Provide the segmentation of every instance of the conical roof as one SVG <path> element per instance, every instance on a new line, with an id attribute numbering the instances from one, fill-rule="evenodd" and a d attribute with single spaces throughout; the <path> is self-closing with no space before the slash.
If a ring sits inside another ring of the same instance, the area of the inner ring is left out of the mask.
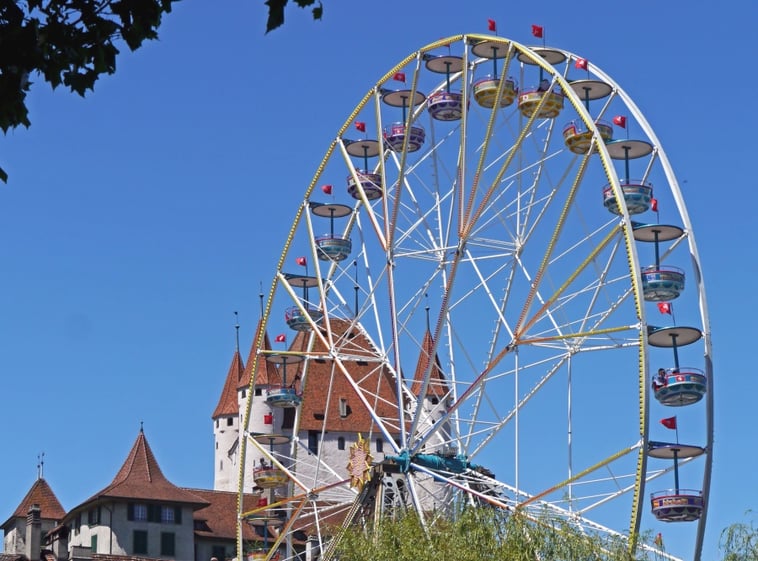
<path id="1" fill-rule="evenodd" d="M 424 376 L 432 360 L 429 382 L 426 392 L 426 396 L 432 396 L 441 398 L 449 393 L 449 388 L 441 369 L 439 358 L 436 353 L 433 354 L 434 346 L 434 342 L 430 332 L 427 330 L 423 339 L 421 350 L 413 380 L 411 392 L 418 397 L 422 389 Z"/>
<path id="2" fill-rule="evenodd" d="M 231 416 L 239 414 L 239 405 L 237 397 L 237 391 L 245 369 L 238 349 L 236 350 L 233 357 L 228 371 L 223 389 L 217 405 L 212 415 L 212 419 L 216 419 L 222 416 Z"/>
<path id="3" fill-rule="evenodd" d="M 199 507 L 208 504 L 203 499 L 173 484 L 164 476 L 144 435 L 144 431 L 140 429 L 138 436 L 123 465 L 110 484 L 87 500 L 85 504 L 95 500 L 107 498 L 130 499 L 139 499 L 193 504 Z"/>
<path id="4" fill-rule="evenodd" d="M 66 513 L 64 509 L 49 485 L 45 479 L 40 477 L 34 483 L 30 489 L 21 501 L 9 519 L 3 525 L 3 527 L 14 518 L 23 517 L 25 518 L 31 506 L 35 504 L 40 506 L 40 517 L 43 519 L 59 521 L 63 519 Z"/>
<path id="5" fill-rule="evenodd" d="M 278 385 L 281 383 L 279 375 L 275 365 L 265 360 L 261 356 L 258 366 L 256 380 L 256 385 Z M 258 325 L 251 347 L 243 374 L 238 385 L 238 389 L 249 386 L 251 379 L 253 367 L 258 350 L 256 346 L 263 328 L 263 323 L 260 319 Z M 270 350 L 272 349 L 268 333 L 264 331 L 262 346 L 263 350 Z"/>

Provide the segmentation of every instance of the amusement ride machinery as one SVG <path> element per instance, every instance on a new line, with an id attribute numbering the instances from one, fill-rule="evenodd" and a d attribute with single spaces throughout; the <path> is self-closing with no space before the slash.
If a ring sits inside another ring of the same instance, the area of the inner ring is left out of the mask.
<path id="1" fill-rule="evenodd" d="M 267 432 L 249 430 L 242 444 L 241 494 L 256 486 L 256 473 L 245 464 L 245 454 L 265 455 L 270 472 L 255 468 L 271 497 L 255 510 L 239 513 L 241 523 L 278 517 L 263 559 L 330 558 L 337 528 L 399 506 L 416 511 L 427 524 L 467 503 L 557 517 L 587 532 L 618 536 L 665 559 L 700 559 L 709 495 L 713 437 L 712 366 L 707 305 L 695 237 L 675 173 L 649 122 L 620 85 L 588 59 L 559 48 L 526 45 L 503 37 L 473 34 L 450 37 L 424 46 L 387 70 L 348 115 L 293 210 L 294 216 L 265 304 L 253 373 L 268 361 L 295 384 L 267 389 L 271 407 L 284 412 Z M 283 327 L 291 333 L 286 350 L 268 349 L 266 333 Z M 244 426 L 265 412 L 250 404 L 244 414 Z M 638 539 L 644 534 L 664 534 L 667 542 Z M 656 372 L 663 368 L 665 381 L 651 385 Z"/>

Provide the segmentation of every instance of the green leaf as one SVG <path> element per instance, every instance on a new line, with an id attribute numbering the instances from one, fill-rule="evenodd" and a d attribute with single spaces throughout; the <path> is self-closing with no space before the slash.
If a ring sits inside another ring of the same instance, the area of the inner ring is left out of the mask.
<path id="1" fill-rule="evenodd" d="M 315 7 L 312 11 L 314 21 L 315 20 L 320 20 L 322 19 L 323 11 L 323 6 L 321 2 L 319 2 L 319 6 Z"/>
<path id="2" fill-rule="evenodd" d="M 284 22 L 284 9 L 287 3 L 287 0 L 266 0 L 265 5 L 269 6 L 268 17 L 266 27 L 266 33 L 267 33 L 281 26 Z"/>
<path id="3" fill-rule="evenodd" d="M 8 177 L 7 173 L 1 168 L 0 169 L 0 181 L 4 182 L 2 183 L 7 183 Z"/>

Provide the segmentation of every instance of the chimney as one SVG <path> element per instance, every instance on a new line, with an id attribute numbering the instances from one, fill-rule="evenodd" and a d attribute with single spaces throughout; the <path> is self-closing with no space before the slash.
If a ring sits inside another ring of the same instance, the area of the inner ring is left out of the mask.
<path id="1" fill-rule="evenodd" d="M 31 561 L 39 561 L 41 549 L 41 510 L 39 504 L 32 504 L 28 511 L 27 518 L 25 550 L 26 557 Z"/>

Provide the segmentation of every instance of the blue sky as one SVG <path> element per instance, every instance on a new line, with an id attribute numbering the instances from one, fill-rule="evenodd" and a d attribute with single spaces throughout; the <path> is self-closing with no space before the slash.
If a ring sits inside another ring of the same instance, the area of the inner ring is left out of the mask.
<path id="1" fill-rule="evenodd" d="M 290 7 L 285 27 L 264 36 L 265 6 L 254 0 L 219 3 L 181 2 L 165 20 L 160 40 L 119 58 L 117 74 L 102 79 L 87 99 L 36 82 L 29 99 L 32 127 L 0 137 L 0 163 L 10 175 L 9 185 L 0 187 L 0 371 L 5 454 L 0 473 L 0 519 L 9 516 L 36 477 L 37 454 L 45 452 L 45 475 L 65 508 L 71 508 L 111 481 L 143 424 L 165 474 L 178 485 L 212 487 L 212 414 L 234 349 L 234 310 L 239 311 L 241 347 L 246 358 L 259 312 L 260 285 L 267 288 L 299 202 L 330 141 L 364 93 L 394 64 L 423 45 L 452 34 L 487 31 L 487 18 L 496 19 L 500 35 L 531 44 L 530 24 L 543 25 L 548 43 L 583 55 L 620 82 L 652 124 L 679 178 L 699 247 L 711 319 L 715 368 L 716 439 L 708 531 L 703 558 L 715 558 L 719 531 L 757 506 L 752 433 L 758 382 L 747 367 L 757 304 L 752 277 L 757 274 L 754 177 L 756 114 L 751 104 L 756 84 L 749 62 L 756 48 L 743 22 L 758 21 L 758 6 L 748 2 L 724 4 L 717 10 L 688 6 L 688 10 L 648 0 L 626 5 L 592 0 L 581 4 L 544 2 L 538 8 L 492 1 L 415 3 L 397 1 L 341 3 L 326 0 L 323 22 L 312 22 L 308 12 Z"/>

